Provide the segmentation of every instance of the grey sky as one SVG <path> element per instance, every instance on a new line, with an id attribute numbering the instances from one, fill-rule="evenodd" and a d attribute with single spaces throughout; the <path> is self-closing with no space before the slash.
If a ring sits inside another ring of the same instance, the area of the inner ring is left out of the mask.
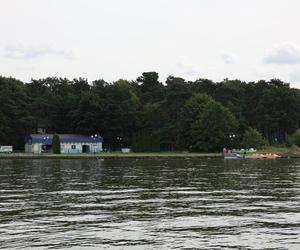
<path id="1" fill-rule="evenodd" d="M 179 76 L 192 80 L 199 78 L 207 78 L 220 81 L 225 78 L 236 78 L 248 81 L 262 79 L 278 78 L 291 82 L 293 86 L 300 87 L 300 35 L 299 31 L 300 19 L 299 14 L 300 0 L 100 0 L 0 0 L 0 29 L 1 33 L 0 46 L 0 74 L 19 78 L 25 81 L 35 78 L 51 76 L 74 77 L 87 77 L 90 81 L 101 78 L 111 81 L 123 78 L 131 80 L 135 79 L 144 71 L 159 71 L 162 81 L 169 75 Z"/>

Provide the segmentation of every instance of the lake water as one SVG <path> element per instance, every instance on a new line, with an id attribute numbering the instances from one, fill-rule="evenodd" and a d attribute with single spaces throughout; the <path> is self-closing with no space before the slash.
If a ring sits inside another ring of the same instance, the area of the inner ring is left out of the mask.
<path id="1" fill-rule="evenodd" d="M 0 160 L 0 248 L 15 249 L 59 249 L 203 249 L 300 249 L 300 160 L 279 159 L 275 160 L 235 160 L 226 162 L 222 159 L 178 160 L 55 160 Z"/>

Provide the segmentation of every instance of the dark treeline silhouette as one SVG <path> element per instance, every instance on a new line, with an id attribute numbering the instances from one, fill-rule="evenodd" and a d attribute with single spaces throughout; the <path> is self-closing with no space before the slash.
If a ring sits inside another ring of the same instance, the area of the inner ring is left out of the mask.
<path id="1" fill-rule="evenodd" d="M 89 84 L 87 80 L 82 78 L 71 80 L 63 78 L 48 78 L 36 80 L 26 83 L 12 78 L 0 77 L 0 145 L 12 145 L 20 150 L 24 145 L 24 136 L 29 133 L 36 132 L 39 127 L 46 128 L 48 133 L 78 133 L 90 135 L 97 133 L 104 137 L 106 147 L 116 149 L 125 146 L 131 146 L 141 133 L 146 133 L 160 140 L 160 148 L 164 150 L 216 150 L 225 145 L 238 145 L 240 138 L 249 128 L 257 129 L 270 144 L 281 143 L 285 142 L 287 136 L 299 128 L 300 110 L 300 90 L 292 88 L 288 84 L 276 79 L 268 81 L 248 82 L 226 79 L 220 82 L 203 79 L 188 81 L 182 78 L 170 76 L 165 83 L 160 83 L 157 72 L 145 72 L 135 81 L 120 80 L 110 83 L 98 79 Z"/>

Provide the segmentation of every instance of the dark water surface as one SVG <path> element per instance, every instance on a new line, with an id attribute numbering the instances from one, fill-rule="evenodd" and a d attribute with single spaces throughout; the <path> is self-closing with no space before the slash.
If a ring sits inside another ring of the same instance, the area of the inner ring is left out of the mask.
<path id="1" fill-rule="evenodd" d="M 224 165 L 224 159 L 182 160 L 55 160 L 0 160 L 0 248 L 17 249 L 44 249 L 48 248 L 91 249 L 243 249 L 300 249 L 300 160 L 281 159 L 277 160 L 236 160 Z"/>

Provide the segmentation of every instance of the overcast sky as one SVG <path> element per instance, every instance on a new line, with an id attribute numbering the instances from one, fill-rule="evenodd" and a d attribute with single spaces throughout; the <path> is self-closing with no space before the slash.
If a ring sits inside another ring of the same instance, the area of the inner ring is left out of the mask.
<path id="1" fill-rule="evenodd" d="M 158 71 L 162 82 L 169 75 L 184 77 L 189 80 L 200 78 L 207 78 L 218 81 L 226 78 L 250 81 L 261 79 L 279 78 L 300 88 L 300 0 L 295 0 L 0 0 L 0 75 L 15 77 L 25 81 L 35 78 L 54 76 L 73 78 L 84 77 L 90 81 L 101 78 L 111 82 L 120 78 L 134 80 L 145 71 Z"/>

